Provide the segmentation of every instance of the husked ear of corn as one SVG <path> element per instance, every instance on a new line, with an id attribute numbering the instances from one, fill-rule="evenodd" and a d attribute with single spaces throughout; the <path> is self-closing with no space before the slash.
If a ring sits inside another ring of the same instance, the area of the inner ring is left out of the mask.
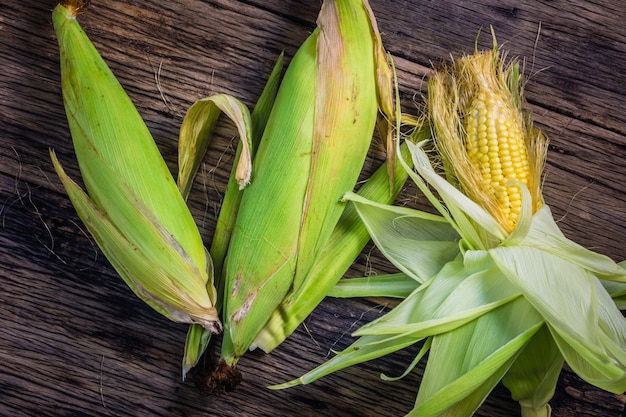
<path id="1" fill-rule="evenodd" d="M 144 122 L 120 84 L 76 21 L 76 15 L 83 7 L 82 1 L 66 1 L 54 9 L 53 22 L 59 42 L 63 98 L 78 163 L 87 194 L 66 175 L 55 155 L 51 152 L 53 163 L 80 217 L 112 265 L 135 293 L 153 308 L 172 320 L 185 323 L 197 323 L 213 332 L 221 332 L 221 324 L 214 306 L 217 296 L 213 283 L 212 264 L 193 219 L 179 191 Z"/>
<path id="2" fill-rule="evenodd" d="M 489 52 L 476 52 L 435 73 L 429 81 L 428 109 L 423 119 L 429 121 L 440 158 L 432 162 L 424 148 L 426 141 L 407 143 L 416 172 L 408 171 L 412 179 L 441 215 L 437 216 L 412 209 L 379 204 L 352 194 L 348 195 L 380 251 L 403 273 L 374 279 L 366 289 L 361 281 L 350 289 L 349 279 L 340 294 L 398 295 L 415 288 L 395 309 L 354 332 L 360 339 L 322 365 L 298 379 L 273 388 L 309 383 L 339 369 L 382 356 L 423 341 L 422 348 L 400 377 L 384 377 L 393 380 L 406 376 L 424 357 L 427 362 L 411 416 L 471 416 L 501 380 L 520 405 L 522 417 L 550 417 L 550 401 L 564 361 L 586 382 L 619 395 L 626 390 L 626 320 L 620 311 L 626 289 L 626 262 L 619 263 L 582 247 L 563 236 L 541 196 L 539 181 L 546 151 L 546 138 L 530 129 L 530 115 L 521 113 L 521 87 L 516 67 L 504 67 L 498 49 Z M 436 171 L 442 162 L 448 181 Z"/>
<path id="3" fill-rule="evenodd" d="M 530 172 L 526 147 L 519 120 L 517 119 L 515 110 L 503 95 L 496 94 L 498 90 L 494 90 L 487 87 L 480 91 L 470 103 L 464 123 L 466 134 L 466 147 L 471 164 L 480 172 L 484 186 L 489 194 L 493 195 L 509 224 L 514 225 L 519 217 L 521 206 L 521 193 L 517 186 L 507 186 L 508 181 L 519 181 L 527 185 Z"/>
<path id="4" fill-rule="evenodd" d="M 495 47 L 493 51 L 486 51 L 463 57 L 436 72 L 429 82 L 429 104 L 436 141 L 449 177 L 467 195 L 493 215 L 508 233 L 515 228 L 521 210 L 522 192 L 517 182 L 524 184 L 531 191 L 533 212 L 541 208 L 540 178 L 545 158 L 546 142 L 522 114 L 518 64 L 514 60 L 505 66 Z"/>
<path id="5" fill-rule="evenodd" d="M 304 43 L 291 62 L 280 87 L 253 164 L 251 183 L 244 190 L 224 265 L 225 292 L 224 307 L 225 332 L 222 348 L 222 358 L 227 366 L 234 366 L 240 356 L 246 352 L 271 315 L 292 287 L 301 285 L 324 248 L 345 206 L 341 199 L 345 192 L 353 188 L 361 170 L 372 136 L 377 114 L 375 55 L 371 24 L 366 2 L 359 0 L 329 0 L 324 2 L 318 20 L 318 27 Z"/>

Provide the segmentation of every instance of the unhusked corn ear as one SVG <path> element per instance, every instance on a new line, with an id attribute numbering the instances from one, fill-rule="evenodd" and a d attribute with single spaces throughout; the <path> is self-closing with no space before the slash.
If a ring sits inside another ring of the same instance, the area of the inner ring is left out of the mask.
<path id="1" fill-rule="evenodd" d="M 345 207 L 340 200 L 345 193 L 354 188 L 371 142 L 377 114 L 376 77 L 374 46 L 369 14 L 364 0 L 325 0 L 318 18 L 318 27 L 304 43 L 292 60 L 282 82 L 253 164 L 252 181 L 244 191 L 223 269 L 225 284 L 224 316 L 225 326 L 222 357 L 231 367 L 247 351 L 272 314 L 292 288 L 301 286 L 325 246 Z"/>
<path id="2" fill-rule="evenodd" d="M 522 100 L 519 65 L 514 61 L 506 65 L 495 46 L 492 51 L 478 52 L 461 58 L 435 72 L 429 81 L 429 91 L 428 106 L 435 139 L 449 181 L 484 208 L 510 233 L 516 226 L 522 205 L 522 192 L 520 183 L 529 189 L 532 199 L 533 213 L 541 207 L 540 177 L 544 165 L 547 142 L 540 132 L 532 127 L 532 122 L 521 110 Z"/>
<path id="3" fill-rule="evenodd" d="M 314 115 L 315 73 L 315 44 L 318 34 L 317 29 L 299 50 L 292 60 L 282 82 L 264 134 L 253 162 L 252 181 L 244 190 L 230 239 L 222 271 L 225 284 L 224 301 L 224 316 L 225 331 L 221 354 L 231 364 L 247 351 L 255 336 L 291 286 L 296 265 L 298 240 L 309 169 Z"/>
<path id="4" fill-rule="evenodd" d="M 134 105 L 76 20 L 76 14 L 83 8 L 82 0 L 67 0 L 55 8 L 52 17 L 59 44 L 63 99 L 77 160 L 87 193 L 67 176 L 53 152 L 51 157 L 56 170 L 77 212 L 107 258 L 134 293 L 157 311 L 174 321 L 186 323 L 197 323 L 216 334 L 222 330 L 215 306 L 217 295 L 213 284 L 212 265 L 194 221 L 150 133 Z"/>

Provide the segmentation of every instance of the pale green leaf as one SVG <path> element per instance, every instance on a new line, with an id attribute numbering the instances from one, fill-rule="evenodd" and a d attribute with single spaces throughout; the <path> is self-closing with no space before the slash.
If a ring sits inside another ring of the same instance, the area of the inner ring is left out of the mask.
<path id="1" fill-rule="evenodd" d="M 190 325 L 187 333 L 182 365 L 182 380 L 184 381 L 189 371 L 196 366 L 201 356 L 208 346 L 212 334 L 201 326 L 196 324 Z"/>
<path id="2" fill-rule="evenodd" d="M 437 415 L 439 417 L 468 417 L 474 414 L 474 412 L 477 408 L 485 399 L 497 384 L 508 367 L 511 361 L 509 360 L 497 370 L 493 372 L 490 376 L 486 378 L 482 384 L 467 394 L 459 401 L 449 407 L 442 413 Z M 422 417 L 422 411 L 418 409 L 415 409 L 407 414 L 407 417 Z"/>
<path id="3" fill-rule="evenodd" d="M 410 336 L 399 337 L 379 336 L 367 336 L 360 338 L 347 348 L 316 368 L 308 372 L 299 378 L 286 383 L 269 387 L 272 389 L 281 389 L 303 384 L 308 384 L 322 377 L 345 368 L 351 366 L 387 355 L 412 345 L 421 340 Z"/>
<path id="4" fill-rule="evenodd" d="M 465 325 L 449 332 L 434 336 L 428 360 L 414 409 L 410 415 L 421 416 L 452 415 L 459 416 L 472 414 L 499 380 L 504 374 L 519 352 L 532 336 L 543 324 L 541 316 L 522 298 L 518 298 L 485 314 Z M 463 407 L 452 414 L 445 413 L 446 409 L 465 399 L 471 401 L 463 402 Z M 479 391 L 481 395 L 472 395 L 481 387 L 486 388 Z"/>
<path id="5" fill-rule="evenodd" d="M 601 353 L 594 352 L 590 352 L 586 346 L 578 340 L 573 340 L 562 337 L 560 333 L 552 329 L 552 335 L 560 350 L 566 362 L 576 374 L 589 383 L 610 392 L 617 394 L 623 394 L 625 390 L 626 380 L 624 376 L 623 370 L 619 364 L 607 357 Z"/>
<path id="6" fill-rule="evenodd" d="M 540 313 L 546 321 L 567 362 L 581 378 L 601 388 L 614 392 L 622 392 L 626 390 L 626 321 L 598 279 L 587 270 L 559 256 L 535 248 L 519 246 L 493 248 L 489 252 L 506 277 L 522 292 L 524 296 Z"/>
<path id="7" fill-rule="evenodd" d="M 381 379 L 388 381 L 397 381 L 407 376 L 424 357 L 430 349 L 432 342 L 432 338 L 427 338 L 423 344 L 420 350 L 411 363 L 405 370 L 402 374 L 396 377 L 391 377 L 382 372 Z"/>
<path id="8" fill-rule="evenodd" d="M 618 308 L 621 310 L 626 310 L 626 283 L 614 281 L 609 281 L 601 279 L 601 283 L 610 295 Z"/>
<path id="9" fill-rule="evenodd" d="M 425 337 L 450 331 L 471 321 L 490 311 L 520 296 L 519 291 L 505 280 L 501 279 L 496 268 L 492 265 L 476 272 L 468 272 L 461 258 L 449 263 L 434 277 L 416 290 L 390 312 L 376 320 L 363 326 L 354 333 L 358 335 L 399 334 L 410 334 L 414 336 Z"/>
<path id="10" fill-rule="evenodd" d="M 366 277 L 342 279 L 335 285 L 327 295 L 331 297 L 342 298 L 369 297 L 379 297 L 406 298 L 416 289 L 419 283 L 404 273 L 397 273 L 399 274 L 375 275 Z"/>
<path id="11" fill-rule="evenodd" d="M 600 278 L 613 281 L 626 282 L 626 263 L 619 265 L 606 256 L 589 250 L 565 237 L 554 220 L 549 207 L 544 205 L 541 209 L 537 211 L 533 217 L 532 224 L 528 234 L 521 244 L 534 247 L 564 259 L 592 272 Z"/>
<path id="12" fill-rule="evenodd" d="M 284 60 L 284 52 L 281 52 L 270 74 L 262 92 L 257 101 L 254 107 L 251 115 L 252 127 L 252 144 L 253 154 L 258 146 L 270 116 L 280 84 Z"/>
<path id="13" fill-rule="evenodd" d="M 457 230 L 472 249 L 484 249 L 486 246 L 481 235 L 486 233 L 499 242 L 506 238 L 506 233 L 502 226 L 484 209 L 470 199 L 435 172 L 426 154 L 422 148 L 425 143 L 415 144 L 407 142 L 413 158 L 415 169 L 431 186 L 435 188 L 445 203 L 445 209 L 449 210 L 454 222 L 457 226 Z M 478 231 L 473 222 L 479 226 Z"/>
<path id="14" fill-rule="evenodd" d="M 502 380 L 503 384 L 508 388 L 511 393 L 512 398 L 520 403 L 523 417 L 537 417 L 541 416 L 548 417 L 550 413 L 549 402 L 553 397 L 564 360 L 547 326 L 543 326 L 531 339 L 521 352 Z"/>
<path id="15" fill-rule="evenodd" d="M 445 263 L 453 259 L 459 253 L 458 242 L 459 237 L 454 230 L 442 217 L 411 209 L 377 203 L 350 192 L 345 198 L 353 203 L 374 242 L 388 260 L 405 273 L 419 282 L 424 282 L 440 270 Z"/>

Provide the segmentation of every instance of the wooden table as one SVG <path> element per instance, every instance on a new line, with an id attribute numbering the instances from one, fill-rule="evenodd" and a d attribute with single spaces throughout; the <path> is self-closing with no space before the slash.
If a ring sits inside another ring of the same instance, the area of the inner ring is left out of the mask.
<path id="1" fill-rule="evenodd" d="M 399 374 L 415 353 L 415 349 L 343 371 L 308 386 L 279 391 L 266 390 L 265 386 L 296 377 L 350 342 L 350 331 L 382 313 L 381 300 L 325 300 L 300 329 L 271 355 L 249 354 L 240 363 L 245 379 L 236 392 L 219 396 L 200 396 L 191 382 L 180 381 L 180 362 L 186 327 L 164 319 L 134 297 L 85 232 L 53 170 L 47 150 L 53 147 L 71 176 L 78 177 L 60 92 L 58 50 L 50 19 L 55 0 L 31 2 L 3 0 L 0 11 L 0 416 L 201 416 L 399 416 L 411 410 L 421 369 L 395 384 L 379 380 L 379 373 Z M 425 90 L 424 76 L 432 64 L 473 50 L 477 30 L 493 25 L 501 46 L 526 60 L 525 73 L 531 76 L 525 91 L 536 122 L 551 138 L 544 194 L 564 232 L 579 243 L 619 260 L 626 256 L 626 10 L 615 1 L 553 1 L 371 0 L 385 43 L 398 66 L 404 109 L 411 112 Z M 213 93 L 230 93 L 253 105 L 278 54 L 284 49 L 289 58 L 314 27 L 320 1 L 150 0 L 94 0 L 80 21 L 143 115 L 171 169 L 175 170 L 177 135 L 182 116 L 192 102 Z M 228 123 L 220 123 L 217 141 L 210 151 L 189 202 L 206 242 L 210 242 L 226 177 L 232 162 L 235 131 Z M 562 374 L 553 403 L 554 416 L 622 416 L 626 396 L 609 394 L 584 383 L 566 369 Z M 499 386 L 476 414 L 483 416 L 516 416 L 519 410 L 505 389 Z M 349 275 L 392 270 L 375 250 L 361 257 Z M 492 45 L 487 29 L 477 39 L 481 48 Z M 401 197 L 404 203 L 422 204 L 409 192 Z M 372 161 L 380 160 L 381 152 L 375 149 Z"/>

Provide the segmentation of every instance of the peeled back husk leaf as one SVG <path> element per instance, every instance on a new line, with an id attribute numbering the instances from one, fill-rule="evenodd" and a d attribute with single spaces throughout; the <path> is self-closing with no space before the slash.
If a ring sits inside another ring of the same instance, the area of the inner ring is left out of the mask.
<path id="1" fill-rule="evenodd" d="M 283 63 L 283 54 L 281 53 L 249 118 L 245 116 L 247 110 L 225 112 L 238 126 L 240 134 L 251 132 L 251 137 L 242 137 L 236 151 L 235 160 L 226 191 L 220 207 L 217 223 L 210 250 L 215 272 L 215 284 L 219 295 L 216 306 L 219 312 L 222 306 L 224 286 L 222 273 L 223 263 L 242 198 L 239 166 L 248 166 L 249 162 L 245 158 L 253 158 L 266 126 L 278 90 Z M 206 106 L 210 113 L 201 118 L 197 114 L 192 117 L 185 116 L 181 128 L 179 142 L 179 160 L 187 160 L 187 166 L 196 167 L 191 170 L 184 169 L 179 165 L 178 186 L 185 197 L 185 190 L 189 191 L 197 170 L 205 155 L 200 149 L 207 151 L 218 116 L 222 113 L 220 107 L 208 103 L 210 98 L 195 102 L 188 112 Z M 198 325 L 190 325 L 187 337 L 183 362 L 183 381 L 189 370 L 195 366 L 208 346 L 210 338 L 210 332 Z M 238 103 L 237 99 L 231 98 L 228 103 Z M 239 119 L 232 117 L 239 114 L 245 115 Z M 244 161 L 240 162 L 243 154 Z"/>

